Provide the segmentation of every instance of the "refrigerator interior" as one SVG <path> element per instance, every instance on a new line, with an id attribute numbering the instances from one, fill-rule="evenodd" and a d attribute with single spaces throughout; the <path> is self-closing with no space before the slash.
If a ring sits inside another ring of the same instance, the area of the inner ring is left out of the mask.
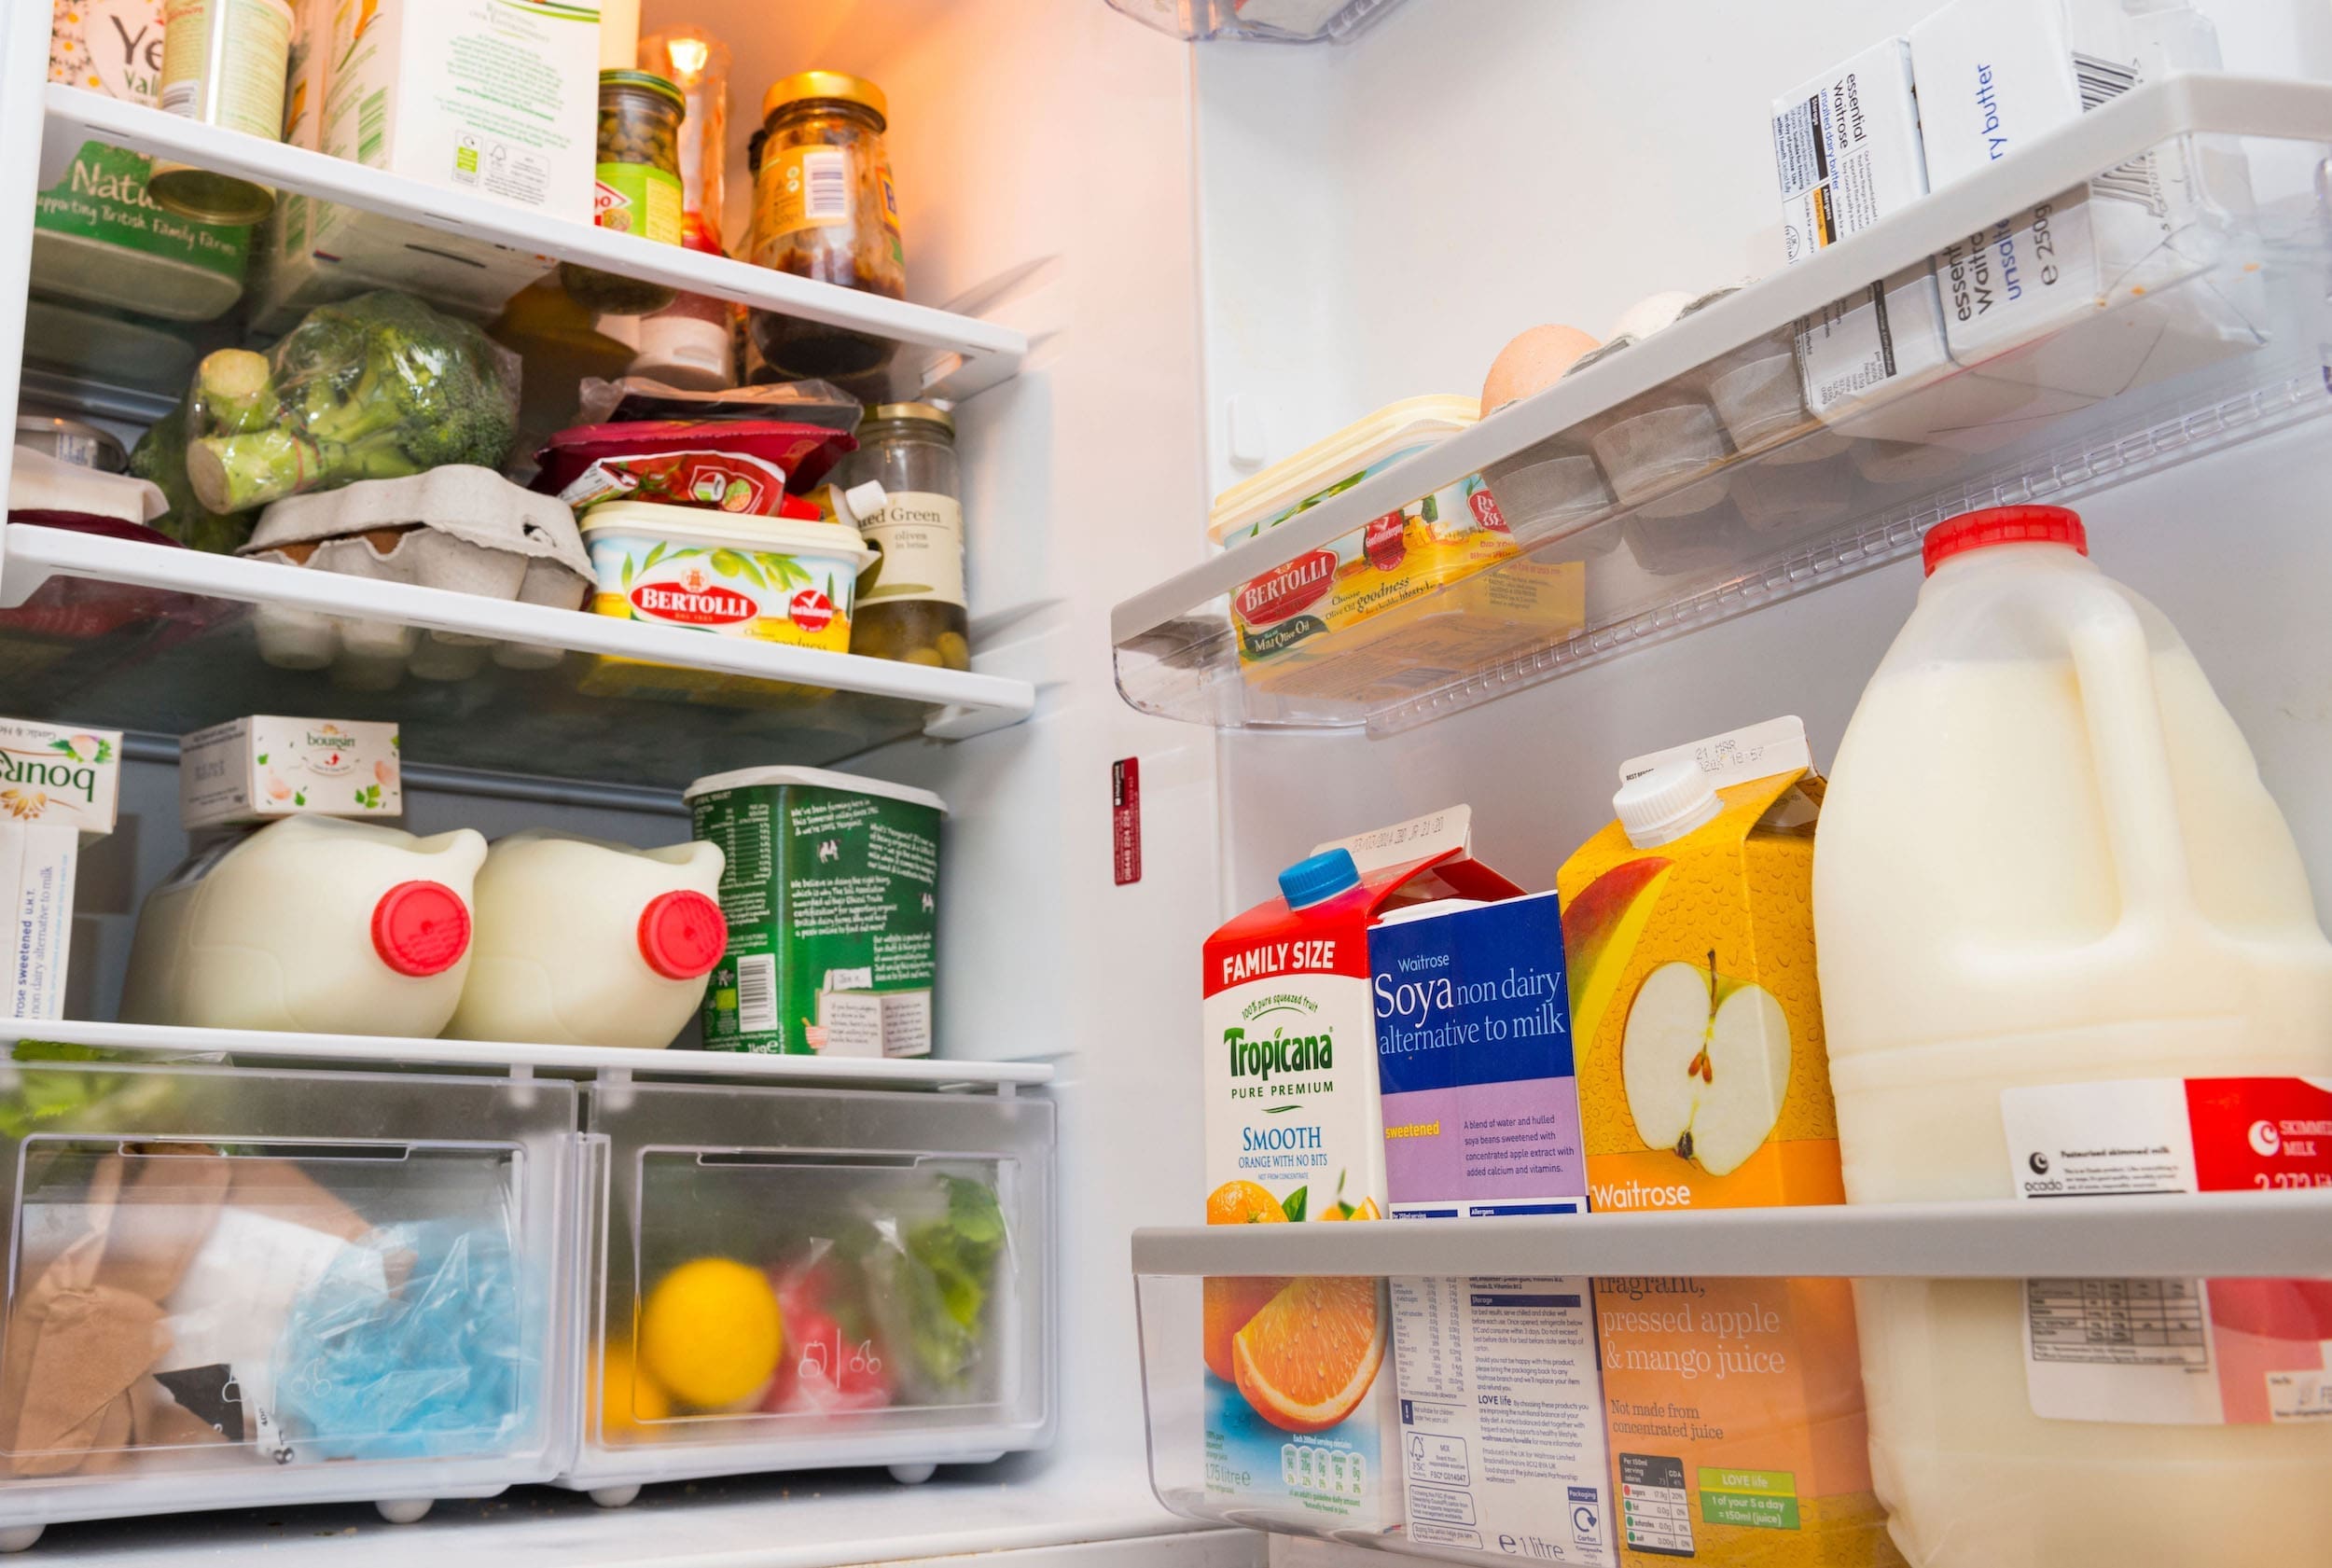
<path id="1" fill-rule="evenodd" d="M 1383 403 L 1425 392 L 1472 393 L 1501 343 L 1534 322 L 1571 321 L 1596 334 L 1648 289 L 1712 287 L 1781 265 L 1765 124 L 1772 95 L 1932 5 L 1932 0 L 1812 0 L 1753 16 L 1719 0 L 1409 0 L 1348 47 L 1174 43 L 1089 0 L 645 0 L 643 27 L 698 22 L 731 45 L 730 229 L 743 227 L 744 147 L 765 83 L 811 64 L 870 76 L 898 107 L 890 134 L 914 298 L 1027 331 L 1033 349 L 1020 375 L 958 408 L 978 669 L 1035 683 L 1036 714 L 1020 726 L 960 742 L 904 742 L 841 766 L 937 791 L 948 801 L 941 1053 L 964 1059 L 1051 1061 L 1058 1070 L 1056 1436 L 1050 1449 L 903 1489 L 876 1473 L 752 1478 L 653 1490 L 620 1513 L 537 1488 L 396 1531 L 354 1509 L 71 1525 L 38 1548 L 103 1563 L 299 1554 L 325 1533 L 344 1562 L 409 1562 L 416 1550 L 548 1564 L 733 1560 L 820 1565 L 1023 1547 L 1032 1561 L 1092 1563 L 1251 1564 L 1261 1543 L 1237 1534 L 1189 1534 L 1149 1496 L 1127 1231 L 1194 1220 L 1201 1182 L 1197 944 L 1221 918 L 1267 895 L 1274 873 L 1321 840 L 1461 799 L 1472 803 L 1479 853 L 1534 889 L 1605 817 L 1620 757 L 1779 713 L 1801 714 L 1825 764 L 1867 675 L 1909 609 L 1918 575 L 1909 562 L 1602 664 L 1401 736 L 1226 734 L 1135 714 L 1112 687 L 1108 606 L 1201 558 L 1210 495 Z M 2298 808 L 2332 787 L 2331 631 L 2309 591 L 2332 554 L 2311 514 L 2332 473 L 2314 429 L 2303 428 L 2117 489 L 2083 506 L 2101 565 L 2158 603 L 2195 646 L 2288 812 L 2320 894 L 2332 894 L 2332 826 Z M 179 858 L 173 770 L 142 760 L 124 778 L 123 830 L 84 866 L 89 947 L 69 1011 L 110 1018 L 136 898 Z M 683 835 L 676 801 L 613 791 L 598 799 L 451 778 L 413 792 L 409 827 L 556 826 L 643 844 Z M 2258 0 L 2215 7 L 2228 70 L 2332 76 L 2332 13 Z M 1111 766 L 1140 760 L 1142 875 L 1112 882 Z M 38 124 L 26 61 L 0 58 L 10 139 Z"/>

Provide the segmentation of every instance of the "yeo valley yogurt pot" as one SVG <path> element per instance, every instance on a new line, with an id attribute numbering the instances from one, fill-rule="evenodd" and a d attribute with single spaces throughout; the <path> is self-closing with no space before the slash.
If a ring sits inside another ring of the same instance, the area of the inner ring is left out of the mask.
<path id="1" fill-rule="evenodd" d="M 704 509 L 632 502 L 610 502 L 592 507 L 582 519 L 581 533 L 596 577 L 591 607 L 598 614 L 687 630 L 847 653 L 856 578 L 874 554 L 850 526 L 778 518 L 731 516 Z M 584 686 L 601 695 L 660 689 L 694 696 L 730 695 L 757 682 L 603 655 Z"/>

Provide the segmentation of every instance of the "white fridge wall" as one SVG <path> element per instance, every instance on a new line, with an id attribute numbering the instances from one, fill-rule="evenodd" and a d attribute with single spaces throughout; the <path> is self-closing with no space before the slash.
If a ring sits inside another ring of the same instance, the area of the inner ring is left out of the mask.
<path id="1" fill-rule="evenodd" d="M 1231 464 L 1226 413 L 1233 397 L 1260 417 L 1271 462 L 1392 400 L 1423 393 L 1473 393 L 1501 345 L 1530 324 L 1564 320 L 1603 337 L 1622 309 L 1654 289 L 1707 287 L 1778 267 L 1778 201 L 1766 132 L 1771 97 L 1935 7 L 1937 0 L 1806 0 L 1757 9 L 1707 0 L 1614 6 L 1523 0 L 1422 0 L 1345 50 L 1221 46 L 1200 51 L 1201 173 L 1212 482 L 1220 487 L 1253 470 Z M 1800 714 L 1825 766 L 1866 680 L 1910 607 L 1920 569 L 1909 562 L 1583 671 L 1392 739 L 1236 732 L 1222 742 L 1227 909 L 1269 896 L 1274 873 L 1319 841 L 1461 799 L 1472 802 L 1478 851 L 1529 888 L 1549 887 L 1560 861 L 1606 820 L 1621 758 L 1777 714 Z M 2311 588 L 2332 564 L 2332 545 L 2315 520 L 2332 464 L 2319 425 L 2117 488 L 2083 506 L 2103 568 L 2156 600 L 2193 645 L 2288 812 L 2322 897 L 2332 899 L 2332 822 L 2305 808 L 2332 791 L 2332 706 L 2321 673 L 2332 639 Z M 2229 70 L 2321 76 L 2332 59 L 2332 8 L 2291 0 L 2218 0 L 2210 6 Z"/>

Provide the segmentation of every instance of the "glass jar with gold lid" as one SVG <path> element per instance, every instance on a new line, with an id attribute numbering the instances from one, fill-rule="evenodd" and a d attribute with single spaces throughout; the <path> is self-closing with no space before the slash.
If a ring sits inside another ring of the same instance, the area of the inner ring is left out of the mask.
<path id="1" fill-rule="evenodd" d="M 781 79 L 769 90 L 763 104 L 764 133 L 757 173 L 750 258 L 760 266 L 894 298 L 905 298 L 906 281 L 898 207 L 884 141 L 889 105 L 880 88 L 864 78 L 835 72 L 809 71 Z M 848 377 L 885 368 L 895 345 L 862 333 L 758 311 L 752 317 L 756 344 L 770 365 L 790 375 Z"/>

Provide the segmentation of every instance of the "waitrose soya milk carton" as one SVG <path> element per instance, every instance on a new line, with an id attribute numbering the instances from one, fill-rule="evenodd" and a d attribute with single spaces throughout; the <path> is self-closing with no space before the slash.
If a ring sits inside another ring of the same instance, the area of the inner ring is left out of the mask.
<path id="1" fill-rule="evenodd" d="M 1518 1214 L 1584 1214 L 1586 1182 L 1558 896 L 1551 893 L 1497 901 L 1452 900 L 1395 911 L 1369 931 L 1392 1215 L 1466 1220 Z M 1393 1277 L 1389 1282 L 1409 1541 L 1598 1568 L 1614 1562 L 1610 1483 L 1590 1281 L 1580 1277 Z"/>
<path id="2" fill-rule="evenodd" d="M 1281 874 L 1282 895 L 1228 922 L 1204 947 L 1205 1159 L 1210 1224 L 1375 1220 L 1388 1204 L 1368 945 L 1369 924 L 1388 908 L 1445 897 L 1505 898 L 1522 890 L 1471 859 L 1463 806 L 1330 846 Z M 1389 1311 L 1381 1282 L 1366 1278 L 1253 1278 L 1204 1282 L 1204 1470 L 1208 1493 L 1223 1506 L 1360 1531 L 1390 1529 L 1401 1520 L 1401 1479 L 1388 1469 L 1399 1435 L 1386 1360 Z"/>

